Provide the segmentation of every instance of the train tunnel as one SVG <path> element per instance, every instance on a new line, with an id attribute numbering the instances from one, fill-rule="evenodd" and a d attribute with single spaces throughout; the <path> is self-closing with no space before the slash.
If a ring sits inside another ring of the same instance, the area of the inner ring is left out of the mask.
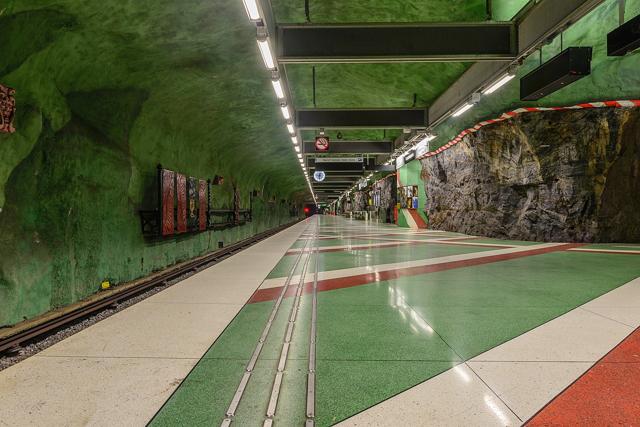
<path id="1" fill-rule="evenodd" d="M 100 0 L 0 0 L 0 425 L 5 426 L 475 426 L 577 426 L 636 425 L 640 419 L 640 155 L 640 0 Z"/>

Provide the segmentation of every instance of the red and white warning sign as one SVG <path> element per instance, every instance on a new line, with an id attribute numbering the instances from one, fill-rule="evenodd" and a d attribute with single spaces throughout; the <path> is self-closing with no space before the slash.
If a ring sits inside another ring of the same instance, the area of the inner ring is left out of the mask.
<path id="1" fill-rule="evenodd" d="M 325 136 L 317 136 L 315 140 L 315 147 L 316 151 L 320 151 L 325 152 L 329 150 L 329 138 Z"/>

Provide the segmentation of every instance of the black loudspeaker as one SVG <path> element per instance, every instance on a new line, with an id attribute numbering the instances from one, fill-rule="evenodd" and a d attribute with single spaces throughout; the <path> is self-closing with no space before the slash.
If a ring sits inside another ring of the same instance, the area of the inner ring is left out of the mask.
<path id="1" fill-rule="evenodd" d="M 592 47 L 571 47 L 566 49 L 542 65 L 521 78 L 520 83 L 520 96 L 522 101 L 533 101 L 544 97 L 590 74 L 591 70 Z"/>
<path id="2" fill-rule="evenodd" d="M 640 14 L 611 32 L 607 34 L 607 52 L 608 56 L 623 56 L 627 53 L 632 51 L 640 47 Z"/>

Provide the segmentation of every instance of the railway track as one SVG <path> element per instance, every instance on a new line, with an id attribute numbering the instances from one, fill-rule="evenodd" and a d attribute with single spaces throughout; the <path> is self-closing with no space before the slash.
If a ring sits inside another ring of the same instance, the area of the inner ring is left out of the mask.
<path id="1" fill-rule="evenodd" d="M 156 287 L 164 286 L 173 280 L 179 279 L 186 274 L 194 273 L 205 267 L 210 266 L 232 255 L 301 221 L 297 220 L 266 231 L 223 248 L 208 255 L 186 263 L 179 267 L 153 277 L 134 286 L 100 299 L 24 330 L 0 339 L 0 356 L 9 353 L 15 353 L 24 345 L 44 338 L 107 309 L 112 308 L 125 301 L 140 295 Z"/>

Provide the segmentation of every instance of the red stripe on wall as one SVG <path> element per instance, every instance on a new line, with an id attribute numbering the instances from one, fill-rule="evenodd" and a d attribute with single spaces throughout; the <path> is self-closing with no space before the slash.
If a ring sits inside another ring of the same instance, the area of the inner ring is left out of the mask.
<path id="1" fill-rule="evenodd" d="M 408 211 L 414 220 L 419 229 L 424 229 L 428 228 L 426 223 L 417 211 L 413 209 L 409 209 Z"/>

